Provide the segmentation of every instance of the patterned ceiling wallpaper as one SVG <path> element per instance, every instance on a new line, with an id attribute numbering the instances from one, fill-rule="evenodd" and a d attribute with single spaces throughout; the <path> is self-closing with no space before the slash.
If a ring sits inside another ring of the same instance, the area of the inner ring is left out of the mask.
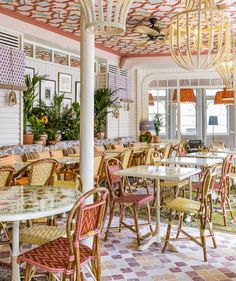
<path id="1" fill-rule="evenodd" d="M 149 26 L 149 17 L 156 17 L 160 27 L 166 29 L 169 25 L 170 19 L 174 14 L 183 10 L 184 1 L 178 0 L 135 0 L 133 3 L 128 16 L 127 23 L 127 29 L 125 33 L 110 37 L 104 36 L 106 37 L 96 36 L 96 42 L 97 44 L 110 49 L 114 52 L 116 52 L 123 56 L 136 55 L 166 55 L 170 53 L 168 44 L 161 44 L 157 40 L 148 45 L 143 47 L 138 46 L 138 43 L 146 38 L 145 35 L 135 32 L 135 27 L 139 25 L 144 25 Z M 55 28 L 57 28 L 79 37 L 80 31 L 80 5 L 78 0 L 15 0 L 0 0 L 0 7 L 13 11 L 30 18 L 50 25 Z M 230 9 L 234 25 L 234 29 L 236 29 L 236 0 L 221 0 L 216 2 L 219 4 L 226 3 Z"/>

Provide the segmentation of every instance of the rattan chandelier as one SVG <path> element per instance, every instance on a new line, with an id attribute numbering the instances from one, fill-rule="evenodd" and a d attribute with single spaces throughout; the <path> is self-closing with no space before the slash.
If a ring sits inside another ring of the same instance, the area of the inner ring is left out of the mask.
<path id="1" fill-rule="evenodd" d="M 112 35 L 121 33 L 126 30 L 126 21 L 128 13 L 130 6 L 134 0 L 80 0 L 81 7 L 85 15 L 86 21 L 86 29 L 91 32 L 94 32 L 98 35 Z"/>
<path id="2" fill-rule="evenodd" d="M 225 59 L 216 69 L 218 73 L 221 77 L 223 80 L 224 86 L 229 90 L 233 90 L 234 88 L 234 76 L 236 68 L 236 60 L 235 53 L 234 40 L 233 35 L 232 33 L 231 48 L 230 52 L 226 55 Z"/>
<path id="3" fill-rule="evenodd" d="M 223 62 L 230 48 L 231 42 L 230 38 L 231 26 L 230 15 L 225 11 L 216 8 L 215 0 L 186 0 L 185 3 L 186 3 L 184 11 L 177 14 L 171 19 L 170 28 L 170 48 L 173 59 L 181 68 L 188 70 L 201 70 L 216 67 Z"/>

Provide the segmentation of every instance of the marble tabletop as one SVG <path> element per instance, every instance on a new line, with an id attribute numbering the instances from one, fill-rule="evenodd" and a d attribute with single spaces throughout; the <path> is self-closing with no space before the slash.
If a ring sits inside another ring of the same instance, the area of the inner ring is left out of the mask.
<path id="1" fill-rule="evenodd" d="M 228 155 L 228 153 L 221 153 L 217 152 L 219 153 L 213 152 L 196 152 L 194 153 L 190 153 L 186 155 L 186 157 L 203 158 L 220 159 L 225 159 Z"/>
<path id="2" fill-rule="evenodd" d="M 60 188 L 56 188 L 51 186 L 12 186 L 3 188 L 0 193 L 0 221 L 16 221 L 34 219 L 44 217 L 51 216 L 69 211 L 73 206 L 77 199 L 83 194 L 78 191 L 67 189 Z"/>
<path id="3" fill-rule="evenodd" d="M 201 170 L 199 169 L 194 168 L 172 167 L 164 166 L 160 166 L 142 165 L 121 170 L 114 173 L 115 175 L 139 177 L 153 179 L 159 179 L 168 180 L 181 181 L 192 176 L 201 172 Z"/>
<path id="4" fill-rule="evenodd" d="M 236 153 L 236 148 L 224 148 L 226 149 L 221 148 L 219 149 L 210 149 L 210 152 L 221 153 L 231 154 L 235 155 Z"/>
<path id="5" fill-rule="evenodd" d="M 189 166 L 201 167 L 205 167 L 205 168 L 213 166 L 217 164 L 220 164 L 224 161 L 221 159 L 209 158 L 205 158 L 187 157 L 173 157 L 171 158 L 165 159 L 159 160 L 161 159 L 156 160 L 154 159 L 155 163 L 166 164 L 180 165 Z"/>

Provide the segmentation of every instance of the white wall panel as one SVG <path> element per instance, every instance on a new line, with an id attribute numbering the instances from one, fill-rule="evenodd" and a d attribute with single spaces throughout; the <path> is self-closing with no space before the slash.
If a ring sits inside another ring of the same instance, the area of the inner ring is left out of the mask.
<path id="1" fill-rule="evenodd" d="M 58 93 L 58 73 L 60 72 L 70 74 L 72 75 L 72 93 L 67 93 L 65 94 L 65 98 L 71 98 L 73 103 L 75 100 L 75 83 L 76 81 L 80 81 L 80 69 L 70 67 L 57 64 L 51 62 L 41 61 L 36 59 L 26 58 L 26 67 L 31 67 L 35 69 L 35 73 L 37 73 L 41 75 L 48 75 L 48 79 L 55 80 L 56 82 L 56 93 Z M 77 94 L 78 98 L 79 100 L 79 94 L 78 96 Z"/>
<path id="2" fill-rule="evenodd" d="M 21 141 L 21 128 L 20 107 L 21 103 L 20 98 L 20 94 L 21 93 L 17 92 L 17 101 L 18 101 L 17 105 L 13 106 L 9 106 L 7 101 L 8 93 L 11 91 L 7 90 L 0 89 L 0 146 L 5 145 L 10 145 L 19 144 Z"/>

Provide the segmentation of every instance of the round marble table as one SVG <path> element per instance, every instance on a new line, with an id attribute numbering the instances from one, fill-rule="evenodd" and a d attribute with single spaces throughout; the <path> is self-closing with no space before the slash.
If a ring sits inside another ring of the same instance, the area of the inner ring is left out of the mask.
<path id="1" fill-rule="evenodd" d="M 17 263 L 17 258 L 19 254 L 19 227 L 20 221 L 34 219 L 56 215 L 70 211 L 75 203 L 82 194 L 75 190 L 51 187 L 52 186 L 13 186 L 4 188 L 0 192 L 0 222 L 13 222 L 13 231 L 12 240 L 13 244 L 12 255 L 12 281 L 20 281 L 19 265 Z"/>

